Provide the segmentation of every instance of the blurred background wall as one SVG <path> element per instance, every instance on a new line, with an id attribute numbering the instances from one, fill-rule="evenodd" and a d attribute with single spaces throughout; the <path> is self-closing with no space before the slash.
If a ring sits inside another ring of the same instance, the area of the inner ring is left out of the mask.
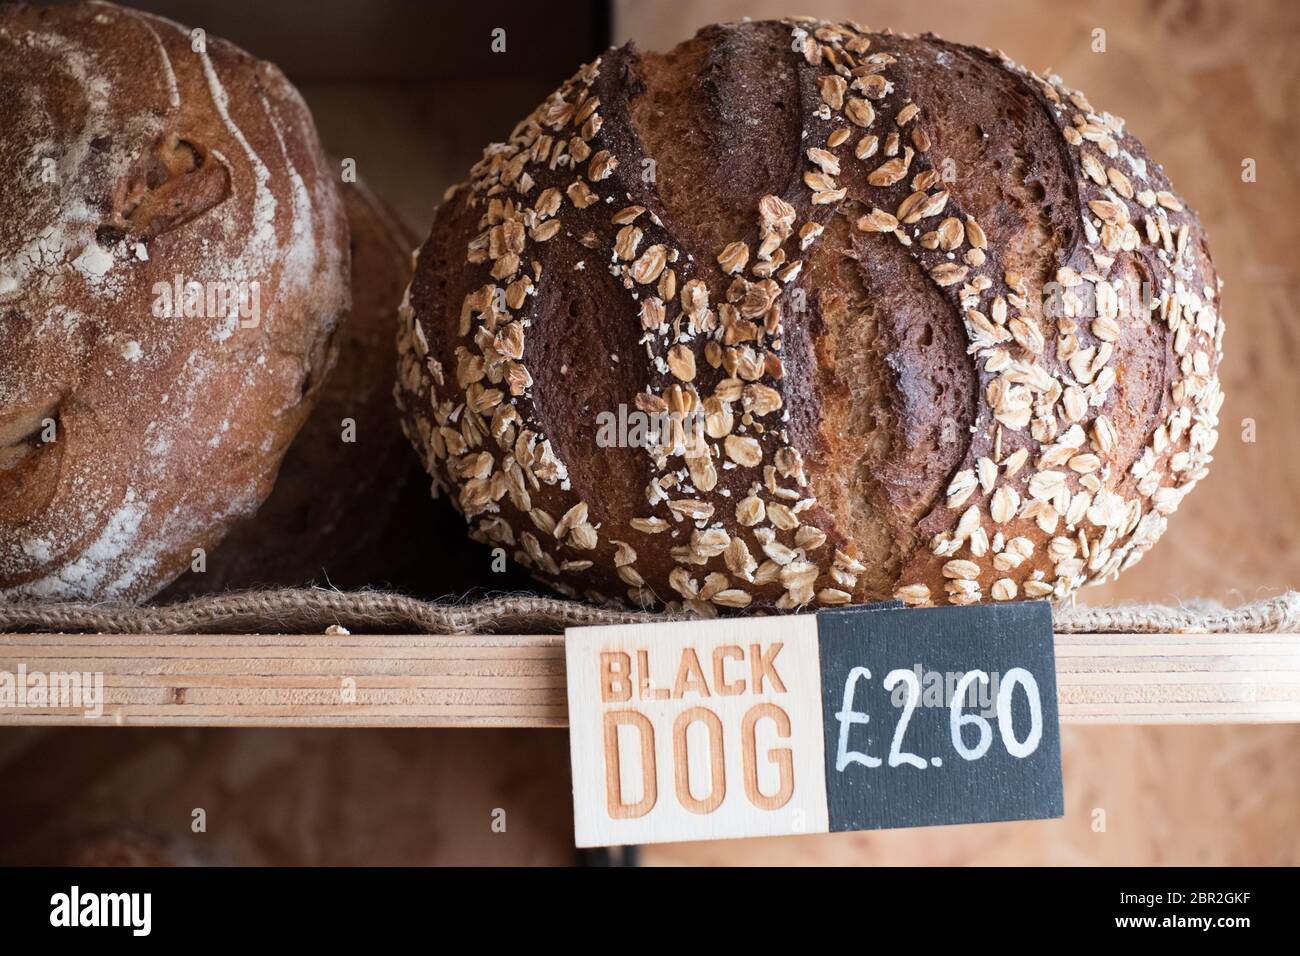
<path id="1" fill-rule="evenodd" d="M 1222 277 L 1227 325 L 1222 434 L 1210 477 L 1185 501 L 1162 544 L 1118 583 L 1087 592 L 1086 602 L 1218 600 L 1234 603 L 1300 586 L 1300 266 L 1300 184 L 1295 116 L 1300 114 L 1300 5 L 1288 0 L 1113 0 L 976 3 L 875 0 L 789 4 L 774 0 L 617 0 L 613 3 L 422 4 L 400 0 L 233 2 L 150 0 L 139 5 L 230 39 L 285 68 L 312 106 L 327 150 L 357 159 L 359 172 L 422 235 L 444 188 L 462 177 L 488 140 L 501 137 L 606 37 L 664 50 L 707 22 L 806 13 L 999 48 L 1035 69 L 1051 67 L 1100 107 L 1123 116 L 1202 217 Z M 209 858 L 235 863 L 561 863 L 573 860 L 566 738 L 564 732 L 105 730 L 0 729 L 0 862 L 55 862 L 90 835 L 130 826 L 184 842 Z M 647 849 L 645 863 L 894 864 L 1300 864 L 1300 726 L 1066 728 L 1063 737 L 1067 816 L 1059 821 L 666 846 Z M 489 28 L 507 30 L 506 53 L 489 52 Z M 191 811 L 208 810 L 208 834 L 190 833 Z M 1242 161 L 1255 160 L 1257 182 L 1242 182 Z M 491 828 L 495 809 L 507 810 L 506 833 Z M 1092 52 L 1096 29 L 1105 30 L 1105 53 Z"/>

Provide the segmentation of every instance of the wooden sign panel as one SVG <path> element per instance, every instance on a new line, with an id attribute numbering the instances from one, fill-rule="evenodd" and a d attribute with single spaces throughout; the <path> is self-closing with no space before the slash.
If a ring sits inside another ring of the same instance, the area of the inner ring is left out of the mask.
<path id="1" fill-rule="evenodd" d="M 577 846 L 613 845 L 826 831 L 828 824 L 819 704 L 821 698 L 815 616 L 573 629 L 565 634 Z"/>
<path id="2" fill-rule="evenodd" d="M 1050 611 L 1045 603 L 915 610 L 883 605 L 797 616 L 569 629 L 565 637 L 577 845 L 582 847 L 1050 817 L 1063 814 L 1057 706 Z"/>

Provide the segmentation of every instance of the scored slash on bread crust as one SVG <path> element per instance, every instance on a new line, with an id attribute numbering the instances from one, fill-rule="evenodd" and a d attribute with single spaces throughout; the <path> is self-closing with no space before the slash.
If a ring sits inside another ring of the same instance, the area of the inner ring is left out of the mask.
<path id="1" fill-rule="evenodd" d="M 1216 280 L 1199 224 L 1118 118 L 1097 110 L 1054 76 L 1039 77 L 996 52 L 807 19 L 712 26 L 666 55 L 641 54 L 630 44 L 585 67 L 484 156 L 439 210 L 403 308 L 398 395 L 407 433 L 478 539 L 507 548 L 540 579 L 566 593 L 648 607 L 787 609 L 898 597 L 913 605 L 1067 596 L 1085 582 L 1105 579 L 1134 562 L 1156 541 L 1184 494 L 1205 474 L 1216 438 L 1222 329 Z M 702 441 L 675 425 L 657 448 L 598 448 L 596 416 L 621 405 L 703 422 Z"/>

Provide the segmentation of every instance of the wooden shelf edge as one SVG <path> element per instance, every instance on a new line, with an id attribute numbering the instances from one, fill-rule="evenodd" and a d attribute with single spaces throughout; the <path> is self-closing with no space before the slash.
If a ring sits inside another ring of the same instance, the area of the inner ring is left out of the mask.
<path id="1" fill-rule="evenodd" d="M 0 682 L 0 726 L 441 727 L 509 727 L 558 728 L 566 726 L 563 639 L 560 635 L 343 635 L 104 635 L 0 634 L 0 675 L 86 673 L 103 675 L 102 714 L 88 717 L 83 710 L 11 705 Z M 1068 724 L 1300 723 L 1300 634 L 1184 635 L 1059 634 L 1055 637 L 1061 719 Z"/>

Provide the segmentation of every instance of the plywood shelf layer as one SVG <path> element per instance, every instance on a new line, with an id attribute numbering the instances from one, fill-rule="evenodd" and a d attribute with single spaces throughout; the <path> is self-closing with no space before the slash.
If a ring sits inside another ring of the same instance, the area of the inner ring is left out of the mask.
<path id="1" fill-rule="evenodd" d="M 94 635 L 0 634 L 0 673 L 102 673 L 104 697 L 101 717 L 88 719 L 82 709 L 0 706 L 0 725 L 47 724 L 106 726 L 564 727 L 566 723 L 564 644 L 561 635 L 444 636 L 440 635 Z M 1059 634 L 1055 640 L 1061 717 L 1067 723 L 1182 724 L 1300 722 L 1300 634 L 1190 635 Z"/>

